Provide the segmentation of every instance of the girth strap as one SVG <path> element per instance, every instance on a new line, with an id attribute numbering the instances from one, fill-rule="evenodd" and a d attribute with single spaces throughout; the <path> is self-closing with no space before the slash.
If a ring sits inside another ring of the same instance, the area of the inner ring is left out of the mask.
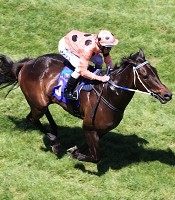
<path id="1" fill-rule="evenodd" d="M 102 100 L 104 104 L 112 110 L 116 112 L 123 112 L 123 110 L 115 107 L 111 104 L 102 96 L 101 95 L 101 100 Z M 93 90 L 96 92 L 97 96 L 100 96 L 100 94 L 93 86 Z"/>

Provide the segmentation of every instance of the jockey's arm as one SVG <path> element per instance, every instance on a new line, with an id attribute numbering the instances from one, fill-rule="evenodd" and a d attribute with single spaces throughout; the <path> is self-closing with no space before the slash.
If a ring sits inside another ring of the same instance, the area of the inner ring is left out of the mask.
<path id="1" fill-rule="evenodd" d="M 87 69 L 88 67 L 88 63 L 90 62 L 83 57 L 82 58 L 81 56 L 79 65 L 78 69 L 75 70 L 83 77 L 91 80 L 96 80 L 104 82 L 107 82 L 109 80 L 109 76 L 103 75 L 105 76 L 99 76 L 91 72 Z"/>
<path id="2" fill-rule="evenodd" d="M 93 73 L 86 69 L 82 70 L 79 71 L 80 75 L 84 77 L 85 78 L 92 80 L 97 80 L 103 82 L 107 82 L 108 81 L 110 77 L 106 75 L 102 76 L 99 76 Z"/>
<path id="3" fill-rule="evenodd" d="M 76 70 L 82 77 L 92 80 L 96 80 L 104 82 L 107 82 L 109 80 L 109 76 L 103 75 L 105 76 L 99 76 L 89 71 L 88 68 L 89 60 L 91 59 L 93 52 L 94 48 L 92 47 L 86 47 L 80 58 L 79 66 Z"/>

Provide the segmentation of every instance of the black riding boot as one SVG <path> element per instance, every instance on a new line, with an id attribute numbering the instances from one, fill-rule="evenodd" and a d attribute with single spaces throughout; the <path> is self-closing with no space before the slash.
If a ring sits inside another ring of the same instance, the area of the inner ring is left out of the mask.
<path id="1" fill-rule="evenodd" d="M 76 100 L 77 100 L 77 95 L 75 94 L 73 94 L 73 90 L 75 89 L 75 84 L 77 80 L 78 79 L 76 79 L 71 76 L 68 81 L 66 87 L 64 91 L 64 95 L 67 99 Z"/>

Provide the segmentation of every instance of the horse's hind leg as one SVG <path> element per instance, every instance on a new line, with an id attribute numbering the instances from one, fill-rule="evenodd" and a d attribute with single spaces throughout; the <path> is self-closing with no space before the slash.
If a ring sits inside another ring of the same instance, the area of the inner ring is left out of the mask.
<path id="1" fill-rule="evenodd" d="M 32 111 L 27 115 L 26 119 L 35 126 L 43 133 L 46 134 L 48 131 L 41 123 L 38 117 L 38 119 L 37 119 L 33 117 Z"/>
<path id="2" fill-rule="evenodd" d="M 55 154 L 59 154 L 58 153 L 60 146 L 60 145 L 61 144 L 57 143 L 57 131 L 58 127 L 53 118 L 49 110 L 48 108 L 45 114 L 50 124 L 51 130 L 52 128 L 52 133 L 48 135 L 51 137 L 49 138 L 52 142 L 51 146 L 52 150 Z M 55 135 L 55 139 L 54 137 Z"/>
<path id="3" fill-rule="evenodd" d="M 57 136 L 57 131 L 58 127 L 53 118 L 49 110 L 48 108 L 45 114 L 50 124 L 53 134 Z"/>
<path id="4" fill-rule="evenodd" d="M 28 117 L 26 117 L 28 121 L 29 121 L 38 128 L 41 132 L 45 134 L 46 138 L 49 139 L 49 142 L 53 152 L 56 154 L 58 153 L 59 146 L 60 146 L 57 141 L 57 126 L 52 117 L 48 109 L 45 110 L 45 113 L 44 111 L 44 109 L 42 113 L 40 110 L 39 110 L 35 108 L 31 108 L 31 112 L 26 116 Z M 43 126 L 39 119 L 42 117 L 43 117 L 44 114 L 46 114 L 46 116 L 48 120 L 51 125 L 53 132 L 51 133 Z"/>

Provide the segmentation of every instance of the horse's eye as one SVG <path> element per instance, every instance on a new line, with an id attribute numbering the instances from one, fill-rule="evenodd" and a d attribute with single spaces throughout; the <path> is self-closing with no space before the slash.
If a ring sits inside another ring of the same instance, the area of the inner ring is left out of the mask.
<path id="1" fill-rule="evenodd" d="M 140 75 L 144 80 L 148 79 L 148 74 L 145 68 L 141 68 L 140 71 Z"/>
<path id="2" fill-rule="evenodd" d="M 148 75 L 143 75 L 143 77 L 142 75 L 143 79 L 148 79 Z"/>

